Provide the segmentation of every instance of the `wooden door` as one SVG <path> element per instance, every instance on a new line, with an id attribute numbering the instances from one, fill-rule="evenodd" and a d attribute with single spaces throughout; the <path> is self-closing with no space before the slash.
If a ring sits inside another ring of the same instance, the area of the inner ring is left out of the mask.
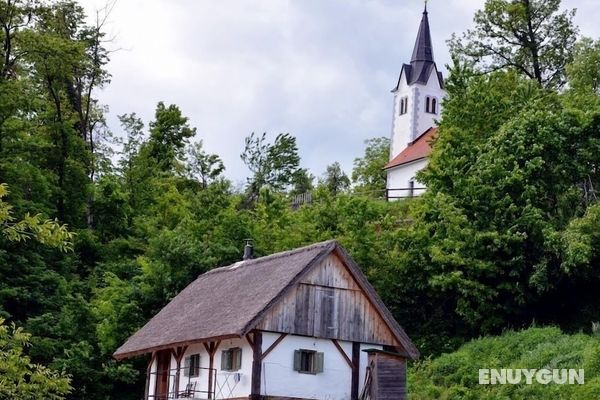
<path id="1" fill-rule="evenodd" d="M 155 395 L 154 400 L 168 400 L 168 392 L 170 371 L 171 351 L 169 350 L 164 350 L 157 353 L 157 371 L 156 378 Z"/>

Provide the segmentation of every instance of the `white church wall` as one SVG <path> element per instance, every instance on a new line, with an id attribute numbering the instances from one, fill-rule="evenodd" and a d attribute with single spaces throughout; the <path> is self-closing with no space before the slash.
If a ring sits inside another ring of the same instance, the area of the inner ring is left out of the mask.
<path id="1" fill-rule="evenodd" d="M 407 85 L 405 74 L 403 70 L 398 88 L 394 96 L 394 106 L 392 128 L 392 135 L 390 153 L 390 160 L 402 151 L 410 141 L 412 126 L 414 123 L 414 112 L 412 112 L 414 105 L 413 94 L 411 88 Z M 408 100 L 408 106 L 407 113 L 400 115 L 400 102 L 403 98 Z"/>
<path id="2" fill-rule="evenodd" d="M 416 181 L 415 177 L 416 173 L 426 167 L 428 162 L 427 158 L 424 158 L 387 170 L 387 189 L 404 189 L 402 190 L 389 190 L 389 197 L 410 197 L 410 191 L 409 189 L 411 180 L 415 179 L 414 188 L 424 188 L 425 186 L 423 183 Z M 417 196 L 422 194 L 425 190 L 414 190 L 413 195 Z"/>
<path id="3" fill-rule="evenodd" d="M 392 128 L 392 136 L 390 152 L 390 160 L 396 156 L 412 142 L 429 128 L 438 125 L 434 122 L 440 118 L 441 114 L 441 102 L 445 95 L 445 91 L 440 87 L 436 72 L 433 68 L 430 77 L 426 85 L 418 84 L 407 85 L 404 70 L 397 90 L 394 94 L 394 108 Z M 426 112 L 426 99 L 428 95 L 431 99 L 436 99 L 437 109 L 435 114 Z M 400 103 L 402 99 L 408 99 L 408 106 L 407 113 L 400 115 Z"/>
<path id="4" fill-rule="evenodd" d="M 445 91 L 440 88 L 439 81 L 436 75 L 435 69 L 432 69 L 427 85 L 416 84 L 415 102 L 416 108 L 414 122 L 412 129 L 414 137 L 411 141 L 423 134 L 428 129 L 437 125 L 435 121 L 441 119 L 441 102 L 445 95 Z M 435 114 L 426 112 L 426 96 L 436 100 L 437 105 Z"/>

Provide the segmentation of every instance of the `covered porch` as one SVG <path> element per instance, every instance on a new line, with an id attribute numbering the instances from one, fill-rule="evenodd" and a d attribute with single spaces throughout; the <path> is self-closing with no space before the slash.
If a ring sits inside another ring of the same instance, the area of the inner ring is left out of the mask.
<path id="1" fill-rule="evenodd" d="M 240 398 L 240 394 L 247 399 L 246 389 L 248 378 L 248 371 L 241 364 L 241 354 L 245 347 L 243 341 L 239 339 L 230 339 L 232 340 L 203 342 L 172 348 L 159 350 L 152 353 L 147 369 L 145 392 L 144 400 L 170 400 L 174 399 L 191 400 L 216 400 Z M 230 364 L 229 368 L 223 369 L 223 363 L 228 363 L 224 356 L 232 349 L 237 349 L 239 356 L 239 364 Z M 219 351 L 219 357 L 215 356 Z"/>

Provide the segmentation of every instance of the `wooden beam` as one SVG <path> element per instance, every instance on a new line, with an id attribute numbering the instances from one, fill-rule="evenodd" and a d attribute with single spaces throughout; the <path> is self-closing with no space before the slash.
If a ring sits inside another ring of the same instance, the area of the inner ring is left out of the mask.
<path id="1" fill-rule="evenodd" d="M 248 335 L 245 335 L 246 340 L 247 340 L 251 347 L 254 347 L 254 343 L 252 339 L 251 334 L 246 334 Z"/>
<path id="2" fill-rule="evenodd" d="M 265 359 L 265 358 L 278 344 L 289 334 L 285 333 L 283 333 L 264 351 L 261 355 L 261 361 Z"/>
<path id="3" fill-rule="evenodd" d="M 338 341 L 335 339 L 330 339 L 343 357 L 351 369 L 355 368 L 354 367 L 353 363 L 340 345 Z"/>
<path id="4" fill-rule="evenodd" d="M 262 364 L 262 332 L 258 331 L 254 331 L 252 336 L 253 336 L 252 344 L 253 352 L 253 358 L 251 380 L 251 387 L 250 400 L 260 400 L 261 390 Z"/>
<path id="5" fill-rule="evenodd" d="M 352 370 L 351 393 L 351 400 L 358 400 L 359 392 L 359 382 L 360 360 L 360 342 L 352 342 Z"/>

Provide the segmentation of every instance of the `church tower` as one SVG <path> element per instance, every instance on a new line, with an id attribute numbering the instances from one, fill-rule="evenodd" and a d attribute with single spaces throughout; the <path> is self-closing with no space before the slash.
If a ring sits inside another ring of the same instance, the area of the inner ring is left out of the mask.
<path id="1" fill-rule="evenodd" d="M 386 167 L 388 175 L 388 191 L 393 190 L 408 189 L 411 193 L 394 193 L 399 196 L 388 194 L 388 197 L 404 197 L 420 194 L 414 192 L 415 184 L 414 175 L 428 163 L 426 159 L 430 151 L 429 143 L 417 143 L 426 136 L 430 136 L 436 125 L 435 121 L 441 117 L 441 103 L 445 93 L 442 73 L 438 71 L 434 58 L 427 7 L 425 5 L 410 63 L 403 65 L 400 74 L 396 87 L 391 91 L 394 95 L 394 107 L 390 155 L 390 162 Z"/>

